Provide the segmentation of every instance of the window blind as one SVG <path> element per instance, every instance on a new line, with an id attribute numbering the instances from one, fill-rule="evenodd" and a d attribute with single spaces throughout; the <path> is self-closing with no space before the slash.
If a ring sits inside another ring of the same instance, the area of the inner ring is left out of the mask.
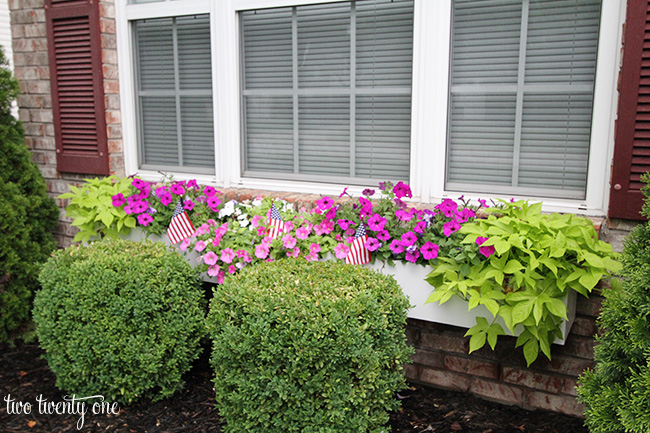
<path id="1" fill-rule="evenodd" d="M 458 189 L 482 192 L 512 193 L 581 199 L 585 197 L 592 107 L 600 12 L 600 0 L 453 0 L 453 21 L 449 132 L 447 159 L 447 189 Z"/>
<path id="2" fill-rule="evenodd" d="M 187 169 L 199 173 L 214 173 L 214 145 L 211 62 L 209 17 L 205 15 L 135 21 L 134 27 L 137 61 L 137 79 L 140 155 L 141 167 L 151 169 Z"/>
<path id="3" fill-rule="evenodd" d="M 409 179 L 413 12 L 413 0 L 373 0 L 246 11 L 241 13 L 243 126 L 243 168 L 246 175 L 251 176 L 314 180 L 333 178 L 362 184 L 364 179 Z"/>

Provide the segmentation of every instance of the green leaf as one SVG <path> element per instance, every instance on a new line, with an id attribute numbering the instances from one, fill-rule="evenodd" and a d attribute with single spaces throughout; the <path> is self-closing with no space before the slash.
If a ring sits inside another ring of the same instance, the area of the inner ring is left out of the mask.
<path id="1" fill-rule="evenodd" d="M 530 299 L 529 301 L 517 303 L 517 304 L 513 306 L 513 311 L 512 315 L 514 324 L 521 323 L 525 321 L 530 315 L 533 307 L 534 301 Z"/>
<path id="2" fill-rule="evenodd" d="M 470 354 L 475 351 L 478 350 L 484 346 L 486 341 L 486 335 L 487 335 L 485 331 L 481 331 L 481 332 L 471 336 L 469 346 L 469 352 Z"/>
<path id="3" fill-rule="evenodd" d="M 526 360 L 528 367 L 537 359 L 539 351 L 539 344 L 537 340 L 531 339 L 525 343 L 523 348 L 524 356 Z"/>
<path id="4" fill-rule="evenodd" d="M 505 332 L 499 323 L 494 323 L 487 329 L 487 340 L 493 351 L 496 345 L 497 340 L 499 335 L 505 335 Z"/>
<path id="5" fill-rule="evenodd" d="M 503 269 L 503 272 L 507 274 L 512 274 L 524 268 L 524 266 L 518 260 L 514 259 L 509 261 Z"/>
<path id="6" fill-rule="evenodd" d="M 557 298 L 549 298 L 549 299 L 545 301 L 546 308 L 550 311 L 549 312 L 555 316 L 563 318 L 564 320 L 568 320 L 567 315 L 567 310 L 566 306 L 563 301 Z"/>

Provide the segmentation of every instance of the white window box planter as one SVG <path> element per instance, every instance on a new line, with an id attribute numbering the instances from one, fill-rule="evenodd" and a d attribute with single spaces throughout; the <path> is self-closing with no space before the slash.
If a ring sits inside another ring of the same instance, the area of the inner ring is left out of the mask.
<path id="1" fill-rule="evenodd" d="M 425 302 L 434 289 L 425 279 L 431 271 L 429 267 L 401 261 L 395 261 L 394 267 L 383 261 L 378 260 L 371 264 L 366 264 L 365 266 L 387 275 L 393 276 L 409 300 L 412 306 L 408 313 L 409 318 L 422 320 L 465 328 L 470 328 L 476 324 L 476 317 L 484 317 L 491 321 L 493 316 L 484 306 L 480 305 L 468 312 L 468 303 L 458 297 L 453 297 L 443 304 Z M 567 321 L 563 322 L 561 326 L 562 338 L 554 340 L 553 344 L 564 345 L 575 317 L 576 297 L 576 291 L 569 291 L 563 300 L 567 307 Z M 138 241 L 147 238 L 142 230 L 135 228 L 125 239 Z M 185 252 L 186 259 L 193 265 L 198 264 L 199 254 L 194 250 Z M 150 235 L 149 239 L 153 241 L 160 241 L 170 244 L 167 234 L 160 236 Z M 508 335 L 513 335 L 508 329 L 502 319 L 497 320 Z M 216 282 L 215 279 L 204 273 L 204 280 Z M 516 327 L 514 335 L 518 335 L 522 331 Z M 326 260 L 334 258 L 330 255 L 325 257 Z"/>

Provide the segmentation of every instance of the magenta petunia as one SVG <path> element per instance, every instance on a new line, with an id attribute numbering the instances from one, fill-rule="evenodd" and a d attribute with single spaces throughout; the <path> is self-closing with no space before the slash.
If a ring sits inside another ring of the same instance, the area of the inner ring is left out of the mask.
<path id="1" fill-rule="evenodd" d="M 230 265 L 228 269 L 228 273 L 230 274 L 234 274 L 237 270 L 237 269 L 234 265 Z"/>
<path id="2" fill-rule="evenodd" d="M 386 241 L 390 239 L 390 233 L 386 230 L 382 230 L 378 232 L 376 238 L 382 241 Z"/>
<path id="3" fill-rule="evenodd" d="M 143 226 L 146 226 L 153 221 L 153 219 L 151 215 L 145 213 L 143 214 L 138 215 L 137 219 L 139 224 Z"/>
<path id="4" fill-rule="evenodd" d="M 461 227 L 459 222 L 455 220 L 453 220 L 443 224 L 443 233 L 448 237 L 453 233 L 457 232 Z"/>
<path id="5" fill-rule="evenodd" d="M 446 217 L 450 218 L 454 218 L 456 211 L 458 207 L 457 203 L 451 199 L 444 199 L 440 204 L 435 207 L 435 209 L 443 213 Z"/>
<path id="6" fill-rule="evenodd" d="M 183 208 L 186 210 L 191 210 L 194 208 L 195 204 L 193 201 L 189 200 L 185 200 L 183 203 Z"/>
<path id="7" fill-rule="evenodd" d="M 368 237 L 365 243 L 365 246 L 368 251 L 375 251 L 382 246 L 380 243 L 377 239 L 372 237 Z"/>
<path id="8" fill-rule="evenodd" d="M 166 187 L 161 186 L 161 187 L 156 188 L 155 193 L 156 197 L 160 199 L 168 192 Z"/>
<path id="9" fill-rule="evenodd" d="M 210 266 L 216 264 L 219 258 L 215 252 L 211 251 L 209 251 L 209 252 L 202 256 L 202 261 L 203 259 L 204 263 Z"/>
<path id="10" fill-rule="evenodd" d="M 415 263 L 419 257 L 421 255 L 420 254 L 419 250 L 415 249 L 411 250 L 409 250 L 406 252 L 405 259 L 408 261 Z"/>
<path id="11" fill-rule="evenodd" d="M 210 196 L 207 200 L 207 206 L 214 212 L 216 212 L 218 207 L 221 203 L 221 201 L 218 197 L 214 196 Z"/>
<path id="12" fill-rule="evenodd" d="M 491 207 L 489 205 L 488 206 L 485 199 L 478 199 L 478 201 L 481 206 L 482 207 L 487 208 Z"/>
<path id="13" fill-rule="evenodd" d="M 132 187 L 133 185 L 136 189 L 141 190 L 143 187 L 144 189 L 147 182 L 146 182 L 140 179 L 136 178 L 135 177 L 132 181 Z"/>
<path id="14" fill-rule="evenodd" d="M 230 264 L 236 256 L 235 252 L 230 248 L 224 248 L 221 252 L 220 260 L 226 263 Z"/>
<path id="15" fill-rule="evenodd" d="M 148 204 L 142 201 L 135 201 L 131 206 L 132 212 L 135 214 L 140 214 L 147 211 L 149 206 L 148 205 Z"/>
<path id="16" fill-rule="evenodd" d="M 171 193 L 167 192 L 162 196 L 160 200 L 162 205 L 167 206 L 172 202 L 173 198 Z"/>
<path id="17" fill-rule="evenodd" d="M 404 210 L 402 209 L 398 209 L 400 210 L 395 211 L 395 216 L 396 216 L 398 220 L 402 221 L 407 222 L 411 220 L 413 216 L 413 212 Z"/>
<path id="18" fill-rule="evenodd" d="M 495 249 L 494 246 L 482 246 L 483 243 L 489 239 L 486 237 L 476 237 L 476 242 L 479 246 L 479 252 L 487 258 L 488 257 L 495 253 Z"/>
<path id="19" fill-rule="evenodd" d="M 242 259 L 244 263 L 248 263 L 252 262 L 252 259 L 247 250 L 239 249 L 237 252 L 237 257 Z"/>
<path id="20" fill-rule="evenodd" d="M 420 251 L 422 255 L 425 260 L 430 260 L 434 259 L 438 257 L 439 249 L 439 245 L 429 241 L 428 241 L 421 247 Z"/>
<path id="21" fill-rule="evenodd" d="M 387 222 L 385 218 L 378 214 L 374 214 L 367 221 L 369 229 L 375 231 L 379 231 L 383 230 Z"/>
<path id="22" fill-rule="evenodd" d="M 462 223 L 467 222 L 470 218 L 474 218 L 476 216 L 474 211 L 468 208 L 464 208 L 460 211 L 456 211 L 456 218 L 458 222 L 462 224 Z"/>
<path id="23" fill-rule="evenodd" d="M 413 230 L 417 233 L 422 234 L 424 233 L 427 227 L 427 222 L 425 221 L 419 221 L 415 226 Z"/>
<path id="24" fill-rule="evenodd" d="M 326 196 L 316 201 L 318 209 L 322 210 L 322 211 L 330 209 L 333 205 L 334 203 L 333 201 L 330 197 Z"/>
<path id="25" fill-rule="evenodd" d="M 170 188 L 170 192 L 175 195 L 182 195 L 185 193 L 185 189 L 181 184 L 177 183 L 175 184 L 173 184 Z"/>
<path id="26" fill-rule="evenodd" d="M 350 252 L 350 248 L 346 245 L 342 243 L 340 243 L 334 248 L 335 256 L 339 259 L 345 259 L 349 253 Z"/>
<path id="27" fill-rule="evenodd" d="M 123 195 L 124 194 L 118 193 L 120 194 L 113 195 L 112 198 L 112 205 L 115 207 L 120 207 L 125 204 L 126 201 Z"/>
<path id="28" fill-rule="evenodd" d="M 193 188 L 197 188 L 198 186 L 196 179 L 194 179 L 187 181 L 186 186 L 189 189 Z"/>
<path id="29" fill-rule="evenodd" d="M 394 186 L 393 191 L 396 197 L 400 199 L 404 197 L 412 198 L 412 193 L 410 187 L 406 184 L 400 181 Z"/>
<path id="30" fill-rule="evenodd" d="M 370 197 L 374 195 L 375 194 L 375 190 L 367 188 L 362 191 L 362 195 L 367 196 L 365 197 Z"/>
<path id="31" fill-rule="evenodd" d="M 354 224 L 353 221 L 346 219 L 339 219 L 338 218 L 337 223 L 342 230 L 347 230 L 350 226 Z"/>
<path id="32" fill-rule="evenodd" d="M 203 194 L 209 197 L 210 197 L 214 196 L 217 192 L 216 189 L 210 186 L 205 186 L 203 190 Z"/>
<path id="33" fill-rule="evenodd" d="M 404 252 L 404 247 L 400 240 L 396 239 L 395 239 L 391 242 L 390 247 L 391 251 L 395 254 L 399 254 L 403 252 Z"/>
<path id="34" fill-rule="evenodd" d="M 401 237 L 401 242 L 404 247 L 408 247 L 416 243 L 417 241 L 417 235 L 411 231 L 404 233 Z"/>
<path id="35" fill-rule="evenodd" d="M 345 187 L 343 191 L 339 196 L 339 198 L 342 198 L 347 192 L 347 188 L 348 190 L 347 186 L 346 189 Z"/>

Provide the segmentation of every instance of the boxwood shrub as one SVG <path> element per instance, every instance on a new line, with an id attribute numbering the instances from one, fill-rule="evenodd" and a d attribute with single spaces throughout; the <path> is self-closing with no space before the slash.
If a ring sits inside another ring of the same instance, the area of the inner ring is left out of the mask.
<path id="1" fill-rule="evenodd" d="M 208 332 L 213 341 L 211 363 L 215 371 L 216 407 L 227 422 L 226 432 L 374 432 L 387 431 L 388 411 L 399 408 L 396 392 L 405 386 L 403 367 L 413 350 L 406 344 L 405 327 L 409 303 L 394 279 L 359 266 L 346 265 L 338 262 L 314 262 L 288 259 L 249 267 L 227 279 L 225 284 L 215 291 L 208 315 Z"/>
<path id="2" fill-rule="evenodd" d="M 182 377 L 200 353 L 200 339 L 205 336 L 205 309 L 203 293 L 197 272 L 184 258 L 161 243 L 127 241 L 114 239 L 58 251 L 48 260 L 39 276 L 42 288 L 35 297 L 33 314 L 38 337 L 48 363 L 57 378 L 57 386 L 67 392 L 85 396 L 99 394 L 110 400 L 127 403 L 146 396 L 155 400 L 169 396 L 183 386 Z"/>

